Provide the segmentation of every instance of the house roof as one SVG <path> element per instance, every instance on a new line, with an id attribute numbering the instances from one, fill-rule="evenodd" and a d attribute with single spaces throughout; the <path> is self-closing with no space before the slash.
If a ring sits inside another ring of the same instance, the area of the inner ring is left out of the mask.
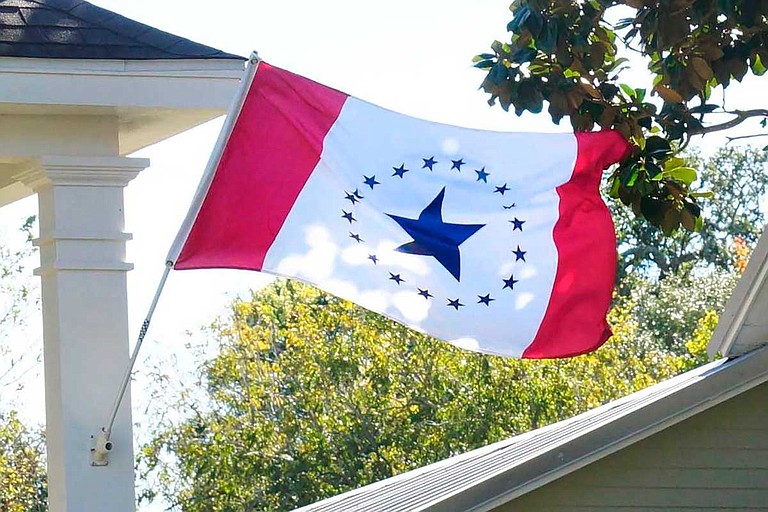
<path id="1" fill-rule="evenodd" d="M 719 360 L 564 421 L 390 478 L 300 509 L 304 512 L 331 512 L 353 510 L 357 512 L 452 511 L 488 511 L 522 495 L 701 412 L 768 380 L 768 347 L 731 360 Z"/>
<path id="2" fill-rule="evenodd" d="M 716 357 L 718 353 L 726 357 L 734 357 L 753 350 L 768 343 L 768 226 L 761 236 L 751 256 L 747 266 L 734 291 L 730 296 L 707 348 L 710 357 Z"/>
<path id="3" fill-rule="evenodd" d="M 244 58 L 156 29 L 81 0 L 0 0 L 0 56 L 57 59 L 159 60 L 178 59 L 233 59 L 244 60 Z"/>

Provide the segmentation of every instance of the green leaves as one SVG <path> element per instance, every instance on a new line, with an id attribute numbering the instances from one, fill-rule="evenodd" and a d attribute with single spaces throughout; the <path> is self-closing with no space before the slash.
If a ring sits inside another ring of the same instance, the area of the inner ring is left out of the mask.
<path id="1" fill-rule="evenodd" d="M 161 412 L 171 408 L 182 415 L 160 416 L 150 443 L 142 448 L 140 470 L 147 487 L 143 494 L 145 501 L 161 495 L 170 506 L 190 512 L 257 510 L 272 511 L 291 509 L 571 416 L 674 374 L 682 367 L 680 358 L 651 347 L 633 351 L 638 326 L 629 319 L 631 308 L 618 308 L 609 316 L 616 336 L 596 353 L 566 360 L 524 361 L 470 353 L 412 331 L 389 320 L 302 284 L 279 280 L 247 300 L 233 303 L 231 316 L 209 332 L 220 348 L 212 359 L 199 358 L 200 378 L 193 390 L 188 383 L 178 402 L 168 403 L 168 393 L 155 403 Z"/>
<path id="2" fill-rule="evenodd" d="M 677 167 L 670 170 L 664 170 L 661 175 L 665 178 L 668 178 L 689 186 L 697 179 L 697 173 L 695 169 L 688 167 Z"/>
<path id="3" fill-rule="evenodd" d="M 768 174 L 765 167 L 768 162 L 768 154 L 758 149 L 728 147 L 720 149 L 711 159 L 702 159 L 694 153 L 667 159 L 661 166 L 666 177 L 658 176 L 656 181 L 660 186 L 640 200 L 641 218 L 635 218 L 636 212 L 627 210 L 619 205 L 612 205 L 612 211 L 618 237 L 621 241 L 619 275 L 632 274 L 641 271 L 664 276 L 694 269 L 699 275 L 711 267 L 729 271 L 734 269 L 734 250 L 738 239 L 752 246 L 761 233 L 765 220 L 759 206 L 760 199 L 768 188 Z M 692 179 L 701 190 L 682 196 L 679 191 L 686 188 L 686 182 Z M 664 236 L 663 229 L 670 230 L 679 219 L 679 227 L 668 236 Z M 613 197 L 619 197 L 615 187 L 609 191 Z M 717 201 L 701 201 L 715 197 L 713 190 L 717 191 Z M 676 210 L 665 221 L 666 210 Z M 679 202 L 675 205 L 674 198 L 679 197 Z"/>
<path id="4" fill-rule="evenodd" d="M 663 160 L 672 155 L 672 149 L 670 143 L 666 140 L 657 136 L 652 136 L 645 139 L 645 142 L 643 150 L 643 154 L 651 158 L 658 160 Z"/>
<path id="5" fill-rule="evenodd" d="M 588 131 L 596 128 L 617 130 L 639 148 L 629 158 L 635 165 L 625 165 L 610 175 L 610 193 L 641 215 L 640 198 L 671 199 L 677 212 L 664 216 L 665 233 L 671 233 L 669 226 L 698 229 L 702 219 L 690 213 L 681 213 L 687 204 L 694 204 L 704 196 L 695 195 L 696 170 L 689 166 L 667 167 L 663 163 L 695 135 L 732 127 L 750 117 L 764 117 L 764 110 L 756 109 L 748 115 L 736 111 L 735 118 L 725 122 L 710 114 L 722 114 L 725 106 L 711 97 L 718 86 L 727 87 L 732 79 L 739 81 L 749 72 L 761 77 L 768 69 L 768 3 L 728 0 L 728 10 L 711 9 L 698 2 L 658 2 L 651 8 L 643 0 L 592 1 L 560 0 L 518 0 L 511 5 L 512 18 L 507 27 L 511 34 L 508 44 L 496 42 L 492 45 L 493 53 L 480 54 L 475 64 L 489 73 L 482 87 L 490 96 L 489 104 L 498 102 L 506 110 L 513 107 L 516 114 L 541 112 L 545 104 L 554 124 L 568 118 L 574 131 Z M 627 69 L 626 47 L 643 57 L 651 73 L 648 83 L 631 83 L 623 78 Z M 614 7 L 622 10 L 620 20 L 612 25 Z M 653 216 L 652 224 L 662 227 L 659 217 Z M 678 214 L 683 215 L 679 223 L 673 220 Z"/>
<path id="6" fill-rule="evenodd" d="M 47 489 L 45 459 L 45 446 L 43 434 L 22 424 L 15 412 L 0 414 L 0 510 L 11 512 L 43 512 L 47 510 Z"/>

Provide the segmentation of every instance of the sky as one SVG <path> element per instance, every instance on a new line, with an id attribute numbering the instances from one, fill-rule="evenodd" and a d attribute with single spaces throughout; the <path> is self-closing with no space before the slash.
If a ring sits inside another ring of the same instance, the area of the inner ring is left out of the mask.
<path id="1" fill-rule="evenodd" d="M 94 4 L 155 27 L 222 50 L 245 56 L 256 50 L 265 61 L 390 109 L 429 120 L 475 128 L 514 131 L 570 131 L 568 125 L 554 126 L 547 114 L 518 117 L 486 104 L 487 95 L 477 90 L 484 73 L 471 67 L 471 56 L 487 51 L 493 39 L 507 40 L 505 25 L 511 19 L 508 0 L 391 0 L 384 2 L 341 0 L 221 0 L 204 2 L 196 0 L 92 0 Z M 128 258 L 136 267 L 128 274 L 131 341 L 135 338 L 163 268 L 164 257 L 183 218 L 221 126 L 221 118 L 140 151 L 131 156 L 150 158 L 151 165 L 126 188 L 126 230 L 134 235 L 128 245 Z M 196 333 L 224 312 L 229 301 L 269 282 L 260 273 L 226 270 L 173 271 L 156 311 L 137 370 L 134 392 L 134 421 L 145 422 L 144 412 L 148 394 L 154 384 L 142 363 L 148 357 L 157 362 L 185 359 L 186 332 Z M 27 418 L 40 423 L 44 421 L 42 366 L 33 359 L 23 370 L 25 387 L 17 396 Z M 8 237 L 26 216 L 36 213 L 36 199 L 31 197 L 0 209 L 0 225 Z M 25 340 L 25 349 L 34 355 L 41 347 L 40 313 L 32 313 L 26 329 L 18 334 Z M 750 105 L 759 90 L 752 81 L 729 98 L 729 108 Z M 702 147 L 711 148 L 724 142 L 723 136 L 709 136 Z M 633 70 L 636 76 L 643 77 L 643 68 Z"/>

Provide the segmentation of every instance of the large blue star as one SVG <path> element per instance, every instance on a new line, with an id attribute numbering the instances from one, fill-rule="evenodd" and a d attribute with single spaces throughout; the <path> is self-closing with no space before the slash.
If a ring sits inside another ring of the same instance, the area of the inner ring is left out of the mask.
<path id="1" fill-rule="evenodd" d="M 405 253 L 432 256 L 458 281 L 460 281 L 460 259 L 459 246 L 485 225 L 481 224 L 455 224 L 443 222 L 441 210 L 445 193 L 445 186 L 426 208 L 422 211 L 417 219 L 410 219 L 390 214 L 386 214 L 398 223 L 414 240 L 400 246 L 395 250 Z"/>

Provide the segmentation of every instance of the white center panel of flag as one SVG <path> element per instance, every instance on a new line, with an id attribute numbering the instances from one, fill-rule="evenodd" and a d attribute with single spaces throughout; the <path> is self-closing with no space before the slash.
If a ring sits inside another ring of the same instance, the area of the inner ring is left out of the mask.
<path id="1" fill-rule="evenodd" d="M 322 156 L 296 201 L 265 260 L 263 271 L 296 277 L 419 330 L 423 330 L 458 345 L 489 353 L 521 353 L 532 341 L 544 315 L 557 268 L 557 251 L 551 234 L 558 217 L 559 199 L 555 188 L 570 179 L 576 154 L 574 135 L 489 132 L 432 123 L 398 114 L 350 97 L 324 142 Z"/>

